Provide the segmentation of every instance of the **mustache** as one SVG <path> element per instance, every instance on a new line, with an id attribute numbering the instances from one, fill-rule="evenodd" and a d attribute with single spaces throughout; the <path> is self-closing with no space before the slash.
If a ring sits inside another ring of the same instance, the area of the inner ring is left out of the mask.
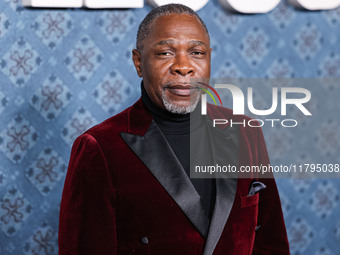
<path id="1" fill-rule="evenodd" d="M 169 82 L 164 85 L 163 88 L 164 89 L 168 88 L 171 89 L 197 89 L 201 87 L 197 85 L 199 84 L 195 84 L 188 82 L 184 82 L 172 81 L 174 82 Z"/>

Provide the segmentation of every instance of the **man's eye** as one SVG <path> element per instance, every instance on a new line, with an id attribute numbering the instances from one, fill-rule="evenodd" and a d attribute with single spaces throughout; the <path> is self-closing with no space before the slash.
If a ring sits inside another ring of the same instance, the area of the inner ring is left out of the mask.
<path id="1" fill-rule="evenodd" d="M 170 56 L 171 54 L 171 52 L 159 52 L 158 55 L 163 56 Z"/>
<path id="2" fill-rule="evenodd" d="M 204 55 L 204 52 L 200 51 L 193 51 L 192 54 L 195 55 Z"/>

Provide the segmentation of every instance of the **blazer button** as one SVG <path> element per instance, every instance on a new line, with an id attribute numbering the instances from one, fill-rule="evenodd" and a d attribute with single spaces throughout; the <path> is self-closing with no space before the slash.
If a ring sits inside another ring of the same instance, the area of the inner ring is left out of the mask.
<path id="1" fill-rule="evenodd" d="M 261 225 L 257 225 L 255 228 L 255 232 L 256 232 L 260 229 Z"/>
<path id="2" fill-rule="evenodd" d="M 142 244 L 146 244 L 145 245 L 149 243 L 149 241 L 147 237 L 142 237 L 140 240 Z"/>

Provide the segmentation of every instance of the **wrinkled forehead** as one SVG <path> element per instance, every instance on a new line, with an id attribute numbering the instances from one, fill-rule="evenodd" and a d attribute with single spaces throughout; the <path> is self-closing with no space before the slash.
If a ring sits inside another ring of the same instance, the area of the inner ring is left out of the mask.
<path id="1" fill-rule="evenodd" d="M 202 41 L 209 45 L 209 37 L 203 25 L 198 18 L 192 15 L 186 14 L 169 14 L 167 15 L 163 15 L 159 17 L 155 18 L 155 19 L 150 26 L 150 36 L 146 39 L 159 40 L 165 40 L 168 38 L 186 38 L 191 37 L 193 40 Z"/>

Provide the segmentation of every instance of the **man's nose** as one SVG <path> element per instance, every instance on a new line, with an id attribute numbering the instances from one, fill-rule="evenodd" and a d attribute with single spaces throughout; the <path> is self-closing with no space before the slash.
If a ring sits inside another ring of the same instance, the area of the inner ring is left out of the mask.
<path id="1" fill-rule="evenodd" d="M 195 71 L 190 59 L 190 58 L 191 57 L 186 54 L 179 54 L 175 56 L 175 61 L 171 67 L 171 70 L 172 74 L 178 74 L 182 76 L 191 75 L 193 75 Z"/>

